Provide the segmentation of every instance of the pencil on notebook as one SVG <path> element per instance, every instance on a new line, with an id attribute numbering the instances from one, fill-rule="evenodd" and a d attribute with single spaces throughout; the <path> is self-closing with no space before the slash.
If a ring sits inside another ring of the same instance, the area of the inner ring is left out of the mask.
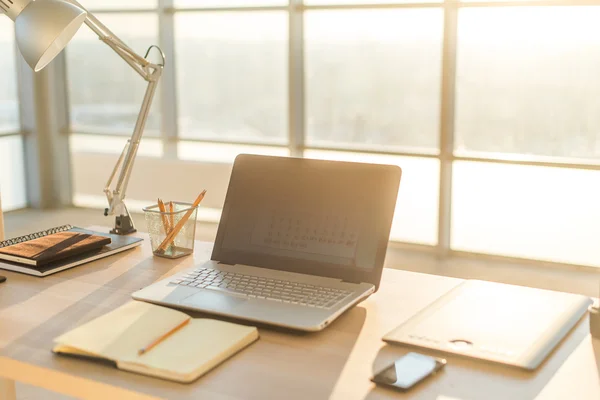
<path id="1" fill-rule="evenodd" d="M 188 318 L 169 331 L 162 335 L 156 339 L 151 343 L 143 348 L 138 350 L 138 355 L 141 355 L 147 352 L 163 341 L 177 331 L 183 327 L 188 324 L 191 319 L 192 318 Z"/>
<path id="2" fill-rule="evenodd" d="M 197 206 L 198 206 L 203 199 L 206 193 L 205 189 L 196 199 L 191 207 L 176 225 L 167 236 L 161 244 L 156 251 L 163 251 L 169 242 L 173 241 L 173 240 L 185 224 L 192 214 Z"/>

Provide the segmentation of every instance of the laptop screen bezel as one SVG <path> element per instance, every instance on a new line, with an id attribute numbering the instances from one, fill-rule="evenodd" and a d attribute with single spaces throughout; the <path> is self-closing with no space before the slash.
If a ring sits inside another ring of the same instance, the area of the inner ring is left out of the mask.
<path id="1" fill-rule="evenodd" d="M 377 290 L 379 286 L 388 245 L 394 211 L 402 173 L 400 167 L 393 165 L 376 165 L 377 173 L 386 174 L 386 181 L 390 183 L 376 195 L 381 207 L 372 211 L 385 213 L 384 220 L 389 221 L 380 231 L 373 268 L 369 269 L 350 268 L 346 265 L 271 255 L 267 256 L 254 253 L 224 249 L 223 243 L 227 228 L 232 204 L 232 198 L 237 195 L 234 185 L 236 172 L 244 168 L 246 163 L 273 163 L 275 168 L 278 162 L 289 162 L 291 161 L 305 164 L 317 165 L 323 163 L 349 164 L 350 168 L 356 168 L 360 163 L 318 160 L 303 158 L 264 156 L 241 154 L 236 157 L 233 168 L 212 253 L 211 260 L 228 264 L 240 264 L 269 269 L 334 278 L 353 283 L 372 283 Z M 373 168 L 374 164 L 363 164 Z"/>

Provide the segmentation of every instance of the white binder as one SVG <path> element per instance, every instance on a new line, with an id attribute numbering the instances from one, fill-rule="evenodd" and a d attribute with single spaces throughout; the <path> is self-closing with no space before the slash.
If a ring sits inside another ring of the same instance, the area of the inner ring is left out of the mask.
<path id="1" fill-rule="evenodd" d="M 533 370 L 539 365 L 559 342 L 576 324 L 586 312 L 593 300 L 584 296 L 538 289 L 473 280 L 467 280 L 439 298 L 420 312 L 398 327 L 384 336 L 383 340 L 389 343 L 413 345 Z"/>

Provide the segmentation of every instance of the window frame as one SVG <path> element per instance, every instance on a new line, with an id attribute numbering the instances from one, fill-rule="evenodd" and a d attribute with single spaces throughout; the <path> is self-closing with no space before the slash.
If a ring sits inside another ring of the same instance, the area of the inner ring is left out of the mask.
<path id="1" fill-rule="evenodd" d="M 173 66 L 165 70 L 162 87 L 155 100 L 161 103 L 162 121 L 161 138 L 163 145 L 163 158 L 167 160 L 178 160 L 178 146 L 180 142 L 216 143 L 212 140 L 179 138 L 177 88 L 174 20 L 177 13 L 197 13 L 286 11 L 288 16 L 288 148 L 292 157 L 303 157 L 305 150 L 323 150 L 437 159 L 440 166 L 438 225 L 437 245 L 433 246 L 395 241 L 394 246 L 432 252 L 443 258 L 455 255 L 475 255 L 482 258 L 509 260 L 514 258 L 487 254 L 479 254 L 454 250 L 451 246 L 453 167 L 455 161 L 468 161 L 514 165 L 600 170 L 600 160 L 572 159 L 525 155 L 476 153 L 458 154 L 455 150 L 455 120 L 458 14 L 460 9 L 475 7 L 498 7 L 600 6 L 600 0 L 545 0 L 461 2 L 457 0 L 443 0 L 437 3 L 400 2 L 394 3 L 305 5 L 303 0 L 289 0 L 288 5 L 272 6 L 197 7 L 175 7 L 174 0 L 158 0 L 158 8 L 110 10 L 90 10 L 101 18 L 103 14 L 138 13 L 158 13 L 159 27 L 159 44 Z M 304 17 L 307 11 L 323 10 L 422 9 L 434 8 L 443 10 L 443 30 L 440 97 L 439 150 L 435 151 L 412 149 L 391 149 L 383 146 L 365 148 L 306 145 L 306 118 Z M 262 142 L 254 140 L 242 141 L 223 140 L 217 143 L 282 147 L 281 143 Z M 546 262 L 519 258 L 538 265 Z M 83 134 L 87 132 L 69 130 L 66 134 Z"/>
<path id="2" fill-rule="evenodd" d="M 24 203 L 20 203 L 14 207 L 7 208 L 7 203 L 5 200 L 4 212 L 23 207 L 27 207 L 29 204 L 29 193 L 30 189 L 28 186 L 27 177 L 28 171 L 26 167 L 27 158 L 26 149 L 26 131 L 24 128 L 24 120 L 26 117 L 23 112 L 22 97 L 23 78 L 22 67 L 24 62 L 21 59 L 14 35 L 12 41 L 12 50 L 14 57 L 14 65 L 15 69 L 14 74 L 14 78 L 16 81 L 16 89 L 15 98 L 18 103 L 17 120 L 17 126 L 13 128 L 0 127 L 0 143 L 10 138 L 17 137 L 21 139 L 23 148 L 22 161 L 22 165 L 24 176 L 26 181 L 22 183 L 22 188 L 24 189 L 25 195 Z M 0 213 L 2 213 L 2 209 L 0 209 Z"/>
<path id="3" fill-rule="evenodd" d="M 19 71 L 18 70 L 19 66 L 19 62 L 18 62 L 20 55 L 17 47 L 15 38 L 13 36 L 13 43 L 12 50 L 15 57 L 14 61 L 15 63 L 15 74 L 14 78 L 16 81 L 16 91 L 17 89 L 16 98 L 19 102 L 20 94 L 20 88 L 22 83 L 20 77 Z M 21 135 L 23 134 L 23 130 L 21 126 L 21 112 L 19 112 L 18 121 L 19 127 L 15 129 L 8 129 L 0 126 L 0 138 L 10 136 Z"/>

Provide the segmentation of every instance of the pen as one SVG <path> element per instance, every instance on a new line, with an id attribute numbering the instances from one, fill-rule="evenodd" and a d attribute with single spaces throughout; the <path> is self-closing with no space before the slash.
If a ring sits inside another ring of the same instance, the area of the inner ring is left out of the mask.
<path id="1" fill-rule="evenodd" d="M 138 355 L 142 355 L 146 353 L 174 333 L 183 327 L 187 324 L 188 324 L 191 318 L 188 318 L 166 333 L 162 335 L 155 340 L 151 343 L 143 348 L 138 350 Z"/>

